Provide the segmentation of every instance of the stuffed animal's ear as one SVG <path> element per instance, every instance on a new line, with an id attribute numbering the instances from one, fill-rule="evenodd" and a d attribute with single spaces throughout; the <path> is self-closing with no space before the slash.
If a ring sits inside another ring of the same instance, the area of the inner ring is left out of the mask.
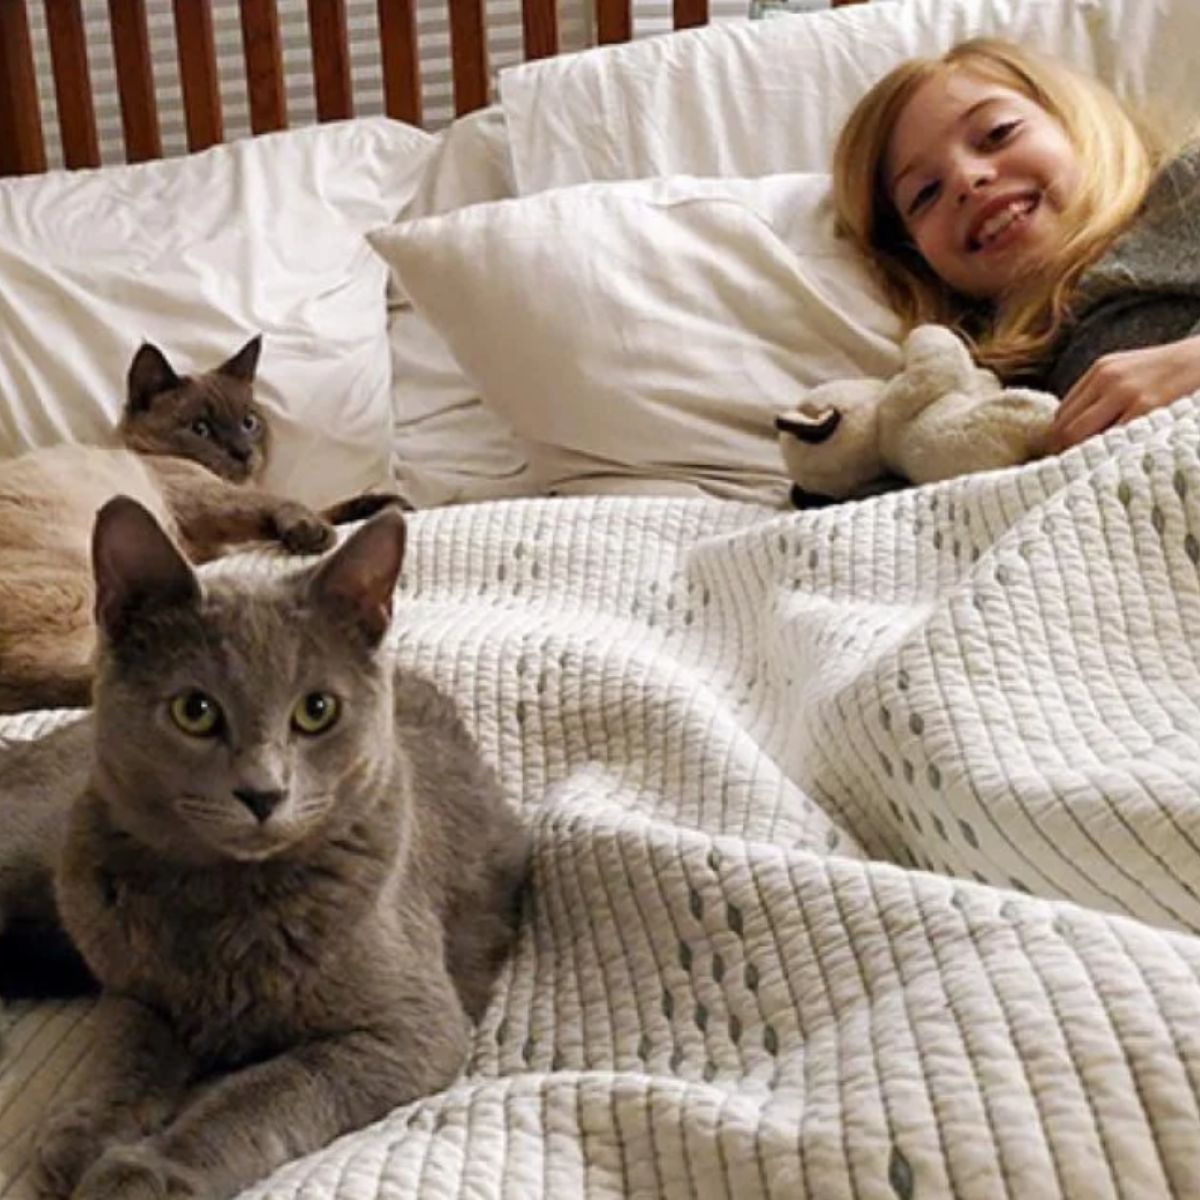
<path id="1" fill-rule="evenodd" d="M 791 435 L 803 443 L 815 445 L 827 441 L 836 430 L 841 418 L 841 413 L 830 405 L 817 409 L 805 406 L 796 410 L 778 414 L 775 419 L 775 428 L 777 432 Z"/>
<path id="2" fill-rule="evenodd" d="M 928 324 L 915 327 L 907 337 L 904 346 L 905 374 L 918 373 L 924 377 L 921 388 L 934 387 L 946 391 L 970 388 L 977 368 L 966 345 L 954 331 L 942 325 Z"/>

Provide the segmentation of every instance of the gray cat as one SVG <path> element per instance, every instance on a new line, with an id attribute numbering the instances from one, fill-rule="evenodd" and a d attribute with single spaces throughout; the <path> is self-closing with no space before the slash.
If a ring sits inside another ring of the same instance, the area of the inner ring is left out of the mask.
<path id="1" fill-rule="evenodd" d="M 472 1020 L 479 1018 L 513 936 L 528 857 L 527 838 L 449 700 L 427 681 L 390 665 L 383 646 L 405 543 L 404 518 L 386 509 L 316 565 L 282 578 L 200 580 L 147 510 L 123 496 L 100 509 L 92 541 L 100 651 L 93 712 L 86 720 L 0 758 L 0 928 L 53 931 L 57 915 L 102 988 L 97 1036 L 98 1069 L 85 1095 L 51 1115 L 36 1144 L 43 1193 L 83 1200 L 123 1197 L 228 1197 L 278 1166 L 453 1080 L 465 1061 Z M 46 863 L 58 858 L 52 889 Z"/>

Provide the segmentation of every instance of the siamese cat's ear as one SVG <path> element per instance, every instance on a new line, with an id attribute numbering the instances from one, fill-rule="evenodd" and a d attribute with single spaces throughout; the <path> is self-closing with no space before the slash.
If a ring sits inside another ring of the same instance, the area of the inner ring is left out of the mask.
<path id="1" fill-rule="evenodd" d="M 238 352 L 216 369 L 218 373 L 251 384 L 255 377 L 261 349 L 262 335 L 258 334 L 246 343 Z"/>
<path id="2" fill-rule="evenodd" d="M 383 511 L 361 527 L 340 547 L 331 553 L 312 571 L 307 584 L 307 598 L 312 604 L 351 618 L 373 647 L 381 641 L 391 620 L 394 591 L 403 560 L 406 538 L 406 526 L 403 516 L 392 507 Z"/>
<path id="3" fill-rule="evenodd" d="M 196 603 L 200 596 L 200 587 L 194 572 L 150 512 L 136 501 L 126 496 L 117 496 L 105 503 L 97 513 L 92 536 L 92 557 L 95 586 L 95 614 L 98 625 L 109 638 L 118 636 L 131 609 Z"/>
<path id="4" fill-rule="evenodd" d="M 126 411 L 132 414 L 146 411 L 156 396 L 180 386 L 182 382 L 162 352 L 153 344 L 146 342 L 139 347 L 133 359 L 127 375 Z"/>

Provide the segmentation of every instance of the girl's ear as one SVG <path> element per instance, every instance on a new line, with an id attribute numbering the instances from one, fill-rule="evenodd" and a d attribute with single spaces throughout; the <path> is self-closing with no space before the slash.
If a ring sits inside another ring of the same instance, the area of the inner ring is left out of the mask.
<path id="1" fill-rule="evenodd" d="M 347 617 L 363 632 L 372 647 L 380 643 L 390 623 L 394 591 L 403 561 L 406 539 L 406 523 L 397 508 L 387 508 L 358 529 L 342 546 L 332 552 L 314 570 L 306 587 L 309 602 L 343 618 Z"/>

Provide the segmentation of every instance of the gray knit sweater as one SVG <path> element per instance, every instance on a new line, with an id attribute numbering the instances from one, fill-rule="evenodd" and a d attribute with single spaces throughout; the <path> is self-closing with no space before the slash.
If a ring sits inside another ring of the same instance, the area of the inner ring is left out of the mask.
<path id="1" fill-rule="evenodd" d="M 1197 142 L 1171 161 L 1156 178 L 1134 223 L 1082 277 L 1072 308 L 1075 318 L 1040 384 L 1061 397 L 1095 360 L 1110 352 L 1170 342 L 1200 332 L 1200 146 Z"/>

